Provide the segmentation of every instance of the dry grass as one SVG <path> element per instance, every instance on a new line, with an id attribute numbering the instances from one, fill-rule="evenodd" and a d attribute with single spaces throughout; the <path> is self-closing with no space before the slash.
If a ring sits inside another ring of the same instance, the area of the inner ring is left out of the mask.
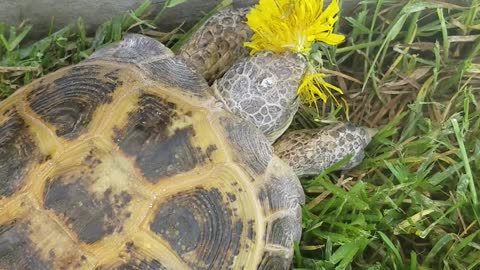
<path id="1" fill-rule="evenodd" d="M 316 51 L 323 59 L 322 71 L 331 75 L 331 82 L 345 90 L 345 97 L 349 104 L 348 110 L 329 102 L 318 109 L 302 106 L 291 128 L 316 128 L 333 122 L 349 120 L 355 123 L 378 128 L 379 132 L 369 146 L 366 160 L 357 168 L 345 175 L 330 170 L 316 177 L 302 180 L 307 196 L 307 204 L 304 208 L 303 240 L 296 246 L 295 269 L 480 269 L 480 209 L 477 196 L 480 176 L 480 111 L 478 107 L 480 96 L 480 29 L 479 2 L 474 0 L 467 5 L 453 4 L 438 0 L 381 0 L 377 1 L 362 1 L 354 17 L 343 17 L 342 31 L 348 38 L 346 43 L 336 48 L 318 45 Z M 98 29 L 94 36 L 88 36 L 81 21 L 30 45 L 24 45 L 23 40 L 30 28 L 26 24 L 10 29 L 0 24 L 0 99 L 6 97 L 20 87 L 49 72 L 82 60 L 102 45 L 119 40 L 125 31 L 141 32 L 153 36 L 171 46 L 178 46 L 181 32 L 164 33 L 155 28 L 153 22 L 142 19 L 149 10 L 149 5 L 146 1 L 140 8 L 122 17 L 108 21 Z"/>

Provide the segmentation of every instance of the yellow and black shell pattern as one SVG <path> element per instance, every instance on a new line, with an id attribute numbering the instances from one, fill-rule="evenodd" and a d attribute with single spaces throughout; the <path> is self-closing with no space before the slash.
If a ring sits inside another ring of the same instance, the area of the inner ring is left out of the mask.
<path id="1" fill-rule="evenodd" d="M 206 81 L 159 42 L 141 35 L 130 35 L 118 44 L 102 49 L 80 64 L 59 70 L 21 89 L 0 104 L 0 269 L 289 269 L 293 244 L 301 238 L 301 207 L 304 197 L 299 181 L 290 168 L 273 154 L 271 146 L 263 135 L 251 125 L 224 110 L 214 99 Z"/>

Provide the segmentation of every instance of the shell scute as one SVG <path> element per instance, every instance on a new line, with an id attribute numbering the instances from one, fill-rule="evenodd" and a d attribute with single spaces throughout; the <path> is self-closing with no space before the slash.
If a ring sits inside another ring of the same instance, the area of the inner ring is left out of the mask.
<path id="1" fill-rule="evenodd" d="M 298 179 L 275 156 L 268 140 L 255 127 L 215 105 L 206 82 L 156 41 L 142 37 L 128 37 L 125 41 L 100 51 L 82 64 L 61 70 L 32 84 L 4 103 L 11 107 L 11 112 L 0 114 L 0 150 L 14 158 L 2 163 L 19 171 L 0 171 L 0 176 L 10 177 L 7 182 L 0 181 L 0 189 L 7 184 L 13 199 L 0 209 L 0 267 L 10 267 L 11 258 L 30 258 L 32 263 L 54 269 L 130 269 L 211 269 L 273 269 L 288 269 L 292 254 L 285 253 L 299 237 L 299 209 L 303 199 L 295 184 Z M 45 158 L 41 151 L 48 153 L 48 165 L 39 165 Z M 12 104 L 23 108 L 17 118 Z M 23 248 L 13 254 L 12 242 Z M 25 192 L 17 191 L 25 180 Z M 8 258 L 1 256 L 2 252 L 10 252 Z"/>
<path id="2" fill-rule="evenodd" d="M 133 158 L 139 170 L 146 179 L 152 183 L 156 183 L 162 179 L 181 173 L 188 172 L 211 161 L 217 150 L 214 136 L 206 134 L 209 128 L 203 119 L 201 112 L 191 112 L 196 108 L 191 108 L 186 104 L 182 104 L 177 101 L 173 101 L 159 94 L 143 93 L 138 97 L 136 109 L 130 112 L 125 122 L 116 126 L 113 140 L 125 154 Z"/>
<path id="3" fill-rule="evenodd" d="M 229 205 L 224 199 L 221 192 L 216 188 L 206 189 L 199 187 L 192 190 L 178 193 L 162 204 L 158 208 L 154 218 L 150 225 L 150 229 L 167 241 L 175 252 L 192 267 L 204 266 L 197 269 L 225 269 L 232 264 L 234 258 L 239 252 L 243 230 L 243 224 L 233 212 Z"/>
<path id="4" fill-rule="evenodd" d="M 218 124 L 220 125 L 224 133 L 223 133 L 229 145 L 234 151 L 232 155 L 235 161 L 242 165 L 255 176 L 263 175 L 273 157 L 273 150 L 271 146 L 259 130 L 249 123 L 231 115 L 222 115 Z"/>
<path id="5" fill-rule="evenodd" d="M 122 41 L 109 45 L 93 53 L 87 60 L 104 60 L 125 63 L 139 63 L 143 61 L 147 61 L 159 57 L 172 57 L 173 53 L 166 47 L 157 41 L 142 35 L 134 34 L 127 34 Z"/>
<path id="6" fill-rule="evenodd" d="M 49 269 L 52 267 L 51 263 L 43 259 L 32 242 L 28 237 L 30 228 L 28 224 L 17 220 L 14 220 L 6 224 L 0 225 L 0 256 L 5 259 L 0 259 L 0 269 L 7 269 L 11 268 L 15 269 Z"/>
<path id="7" fill-rule="evenodd" d="M 46 190 L 44 198 L 44 205 L 46 209 L 50 209 L 65 220 L 66 225 L 71 228 L 82 242 L 89 244 L 93 243 L 102 239 L 106 236 L 121 231 L 123 228 L 124 222 L 131 216 L 131 212 L 127 210 L 127 206 L 131 203 L 132 196 L 128 191 L 124 190 L 117 194 L 113 193 L 111 188 L 107 188 L 99 197 L 89 191 L 85 183 L 87 179 L 83 177 L 67 183 L 61 176 L 50 181 Z"/>
<path id="8" fill-rule="evenodd" d="M 88 131 L 88 127 L 92 120 L 95 112 L 101 105 L 111 103 L 113 92 L 123 84 L 122 79 L 118 77 L 119 70 L 115 68 L 102 66 L 95 64 L 84 64 L 64 70 L 60 77 L 40 84 L 35 89 L 31 89 L 26 98 L 28 104 L 31 110 L 43 120 L 54 127 L 57 136 L 69 139 L 74 139 Z"/>
<path id="9" fill-rule="evenodd" d="M 18 113 L 15 108 L 4 110 L 3 116 L 7 117 L 3 123 L 0 122 L 0 200 L 4 197 L 8 197 L 12 195 L 21 188 L 29 171 L 34 163 L 44 159 L 44 155 L 40 151 L 30 133 L 28 125 Z"/>
<path id="10" fill-rule="evenodd" d="M 140 64 L 140 66 L 145 73 L 147 77 L 155 82 L 163 85 L 168 88 L 174 88 L 176 92 L 181 93 L 187 97 L 206 98 L 210 97 L 208 84 L 203 77 L 196 73 L 179 57 L 169 57 L 171 58 L 160 59 Z"/>

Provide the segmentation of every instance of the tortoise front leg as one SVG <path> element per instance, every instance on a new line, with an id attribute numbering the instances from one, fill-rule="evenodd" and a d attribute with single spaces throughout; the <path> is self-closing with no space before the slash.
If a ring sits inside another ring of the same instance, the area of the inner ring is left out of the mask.
<path id="1" fill-rule="evenodd" d="M 287 133 L 283 136 L 274 144 L 274 148 L 277 155 L 293 168 L 298 177 L 317 175 L 349 155 L 352 155 L 351 160 L 340 169 L 348 170 L 360 164 L 364 157 L 364 148 L 368 145 L 376 131 L 373 129 L 362 127 L 357 127 L 351 124 L 340 123 L 336 125 L 327 127 L 322 129 L 309 129 L 292 131 Z"/>
<path id="2" fill-rule="evenodd" d="M 203 26 L 194 33 L 187 43 L 182 46 L 178 52 L 179 57 L 183 59 L 189 66 L 194 68 L 198 72 L 211 84 L 217 79 L 221 77 L 237 60 L 248 56 L 249 50 L 243 44 L 249 40 L 253 33 L 251 29 L 243 22 L 246 20 L 246 15 L 249 11 L 249 8 L 237 9 L 228 8 L 221 11 L 208 19 Z"/>

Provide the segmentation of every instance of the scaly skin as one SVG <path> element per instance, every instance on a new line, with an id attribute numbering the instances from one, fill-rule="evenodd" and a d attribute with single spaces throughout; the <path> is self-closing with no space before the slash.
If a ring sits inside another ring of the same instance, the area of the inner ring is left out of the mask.
<path id="1" fill-rule="evenodd" d="M 316 175 L 352 153 L 352 157 L 341 169 L 348 170 L 360 164 L 364 157 L 364 153 L 363 149 L 368 145 L 375 132 L 372 128 L 356 127 L 351 124 L 341 123 L 336 125 L 331 126 L 321 129 L 311 129 L 297 130 L 286 133 L 281 139 L 274 144 L 275 153 L 290 165 L 299 177 Z"/>
<path id="2" fill-rule="evenodd" d="M 242 45 L 252 36 L 252 30 L 243 22 L 246 20 L 245 16 L 249 10 L 245 8 L 241 9 L 235 9 L 229 8 L 222 11 L 211 17 L 191 38 L 179 51 L 178 55 L 184 59 L 190 67 L 195 68 L 210 84 L 221 76 L 239 59 L 248 56 L 248 49 Z"/>
<path id="3" fill-rule="evenodd" d="M 296 91 L 302 79 L 306 65 L 305 61 L 303 57 L 292 53 L 276 54 L 269 52 L 263 52 L 241 60 L 229 69 L 225 75 L 213 86 L 217 95 L 227 106 L 232 112 L 251 122 L 263 132 L 272 143 L 283 133 L 290 124 L 294 116 L 298 109 L 298 103 Z"/>
<path id="4" fill-rule="evenodd" d="M 247 50 L 243 45 L 253 33 L 244 22 L 247 9 L 237 10 L 227 9 L 212 17 L 205 24 L 184 47 L 180 54 L 184 59 L 202 73 L 208 81 L 218 78 L 213 87 L 214 93 L 226 106 L 230 111 L 249 121 L 262 131 L 272 143 L 277 141 L 274 145 L 276 154 L 289 164 L 299 176 L 316 175 L 351 153 L 352 159 L 341 169 L 350 169 L 360 163 L 364 156 L 364 149 L 371 139 L 373 133 L 368 128 L 356 127 L 350 124 L 342 124 L 323 129 L 294 131 L 280 137 L 288 127 L 298 109 L 298 103 L 297 90 L 305 73 L 306 65 L 304 58 L 293 53 L 276 54 L 269 52 L 258 53 L 252 56 L 247 56 Z"/>

